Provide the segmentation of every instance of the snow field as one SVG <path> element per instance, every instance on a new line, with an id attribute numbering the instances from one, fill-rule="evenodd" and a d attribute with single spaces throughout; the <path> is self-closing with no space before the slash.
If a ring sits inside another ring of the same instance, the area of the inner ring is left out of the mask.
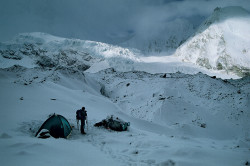
<path id="1" fill-rule="evenodd" d="M 94 74 L 88 73 L 84 75 L 77 73 L 68 73 L 64 71 L 44 71 L 36 79 L 35 75 L 41 73 L 40 69 L 30 69 L 23 71 L 15 72 L 4 69 L 1 73 L 1 95 L 1 104 L 6 111 L 1 111 L 1 126 L 1 144 L 3 163 L 14 165 L 20 162 L 30 165 L 58 165 L 70 165 L 79 164 L 84 161 L 90 165 L 186 165 L 229 165 L 243 164 L 248 159 L 249 149 L 249 138 L 247 117 L 249 117 L 249 111 L 244 110 L 245 119 L 241 116 L 238 120 L 232 119 L 232 121 L 227 120 L 223 111 L 215 110 L 212 114 L 223 114 L 217 118 L 210 114 L 202 105 L 195 109 L 197 102 L 195 97 L 189 99 L 193 103 L 184 102 L 186 81 L 167 83 L 167 80 L 189 79 L 193 77 L 200 81 L 203 77 L 216 85 L 217 81 L 221 84 L 219 80 L 215 80 L 201 74 L 194 76 L 182 74 L 167 74 L 167 78 L 160 78 L 164 74 L 155 75 L 139 72 L 115 72 L 111 69 Z M 88 134 L 82 137 L 75 127 L 69 140 L 50 138 L 46 140 L 34 138 L 34 134 L 50 113 L 57 113 L 66 117 L 70 123 L 76 126 L 75 117 L 75 110 L 84 105 L 87 109 L 89 118 Z M 130 131 L 122 132 L 115 132 L 93 127 L 93 124 L 101 120 L 111 113 L 131 123 Z M 105 85 L 105 92 L 110 95 L 110 99 L 100 94 L 101 87 Z M 152 102 L 152 106 L 146 107 L 147 102 L 154 93 L 156 98 Z M 174 86 L 180 87 L 179 83 L 184 85 L 178 95 Z M 136 115 L 129 111 L 134 107 L 140 110 Z M 150 108 L 152 112 L 143 113 L 144 108 Z M 207 124 L 206 129 L 200 126 L 201 121 Z M 167 94 L 171 97 L 163 100 Z M 235 123 L 239 123 L 239 128 L 235 127 Z M 222 88 L 227 90 L 227 84 Z M 115 99 L 114 94 L 120 97 Z M 242 96 L 247 92 L 242 91 Z M 112 87 L 113 92 L 108 90 Z M 190 115 L 189 111 L 195 112 Z M 105 80 L 100 81 L 104 76 Z M 126 95 L 126 100 L 122 99 Z M 195 119 L 197 122 L 190 121 Z M 29 84 L 30 80 L 34 80 Z"/>
<path id="2" fill-rule="evenodd" d="M 186 166 L 215 165 L 224 166 L 246 165 L 250 160 L 250 124 L 249 120 L 250 114 L 250 82 L 249 77 L 242 78 L 242 71 L 249 68 L 248 44 L 247 33 L 243 35 L 241 31 L 248 32 L 248 14 L 242 19 L 242 8 L 233 8 L 239 13 L 240 19 L 222 17 L 217 14 L 226 10 L 217 11 L 203 27 L 202 31 L 182 45 L 177 51 L 180 57 L 166 55 L 162 56 L 149 55 L 145 57 L 138 51 L 98 42 L 61 38 L 43 33 L 37 33 L 21 34 L 10 42 L 0 43 L 0 103 L 1 107 L 0 116 L 0 134 L 1 162 L 5 165 L 17 165 L 21 162 L 25 165 L 98 165 L 151 165 Z M 50 138 L 46 140 L 35 138 L 34 134 L 50 113 L 57 113 L 65 116 L 74 127 L 73 131 L 69 139 L 56 139 Z M 101 128 L 96 128 L 92 125 L 112 114 L 132 123 L 127 132 L 115 132 Z M 76 128 L 75 111 L 85 105 L 88 112 L 89 122 L 87 134 L 83 136 Z M 215 22 L 217 18 L 223 18 L 225 21 Z M 236 66 L 236 72 L 229 67 Z M 200 58 L 198 66 L 193 64 L 197 62 Z M 225 79 L 227 78 L 236 78 L 239 80 Z M 232 8 L 227 8 L 230 14 Z M 183 58 L 189 62 L 183 63 Z M 218 69 L 225 66 L 230 68 Z"/>

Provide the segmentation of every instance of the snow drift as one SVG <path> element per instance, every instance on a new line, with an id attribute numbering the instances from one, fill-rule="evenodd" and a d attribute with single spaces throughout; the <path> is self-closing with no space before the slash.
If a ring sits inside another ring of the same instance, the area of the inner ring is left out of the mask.
<path id="1" fill-rule="evenodd" d="M 184 61 L 191 62 L 204 67 L 208 69 L 221 70 L 228 72 L 233 72 L 240 76 L 249 75 L 250 71 L 250 16 L 249 12 L 244 9 L 240 7 L 226 7 L 224 8 L 216 8 L 213 13 L 199 28 L 197 32 L 182 45 L 176 50 L 175 55 L 179 57 Z"/>

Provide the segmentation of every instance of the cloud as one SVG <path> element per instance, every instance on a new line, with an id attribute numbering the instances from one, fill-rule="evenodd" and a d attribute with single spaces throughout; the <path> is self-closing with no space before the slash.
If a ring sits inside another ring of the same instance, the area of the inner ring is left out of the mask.
<path id="1" fill-rule="evenodd" d="M 0 41 L 8 40 L 18 33 L 27 32 L 33 32 L 40 31 L 64 37 L 94 40 L 116 44 L 135 37 L 138 42 L 143 42 L 140 40 L 148 39 L 148 40 L 156 38 L 160 36 L 167 37 L 168 32 L 175 33 L 176 26 L 180 26 L 191 25 L 195 27 L 199 25 L 204 19 L 210 15 L 215 7 L 220 6 L 220 7 L 232 5 L 237 5 L 242 6 L 250 10 L 250 4 L 249 0 L 190 0 L 117 0 L 44 0 L 2 0 L 0 3 Z"/>

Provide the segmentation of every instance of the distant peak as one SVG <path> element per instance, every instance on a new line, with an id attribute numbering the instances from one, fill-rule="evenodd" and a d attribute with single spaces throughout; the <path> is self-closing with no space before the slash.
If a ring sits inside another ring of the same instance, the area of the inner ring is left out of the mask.
<path id="1" fill-rule="evenodd" d="M 249 12 L 241 7 L 229 6 L 231 7 L 219 8 L 215 8 L 214 11 L 208 19 L 201 25 L 196 33 L 180 47 L 177 50 L 175 54 L 181 57 L 183 61 L 191 62 L 208 69 L 215 70 L 223 72 L 231 72 L 241 77 L 247 75 L 249 75 L 250 71 L 250 29 L 250 16 Z"/>
<path id="2" fill-rule="evenodd" d="M 217 7 L 215 8 L 213 13 L 212 14 L 204 23 L 204 25 L 208 26 L 212 24 L 213 23 L 223 21 L 227 19 L 238 17 L 250 17 L 250 12 L 245 9 L 239 6 L 227 6 L 229 7 L 220 8 L 222 7 Z"/>
<path id="3" fill-rule="evenodd" d="M 227 6 L 229 7 L 220 8 L 218 7 L 214 9 L 214 11 L 213 15 L 217 16 L 219 18 L 217 19 L 222 19 L 234 17 L 242 17 L 249 16 L 249 12 L 245 9 L 239 6 Z"/>

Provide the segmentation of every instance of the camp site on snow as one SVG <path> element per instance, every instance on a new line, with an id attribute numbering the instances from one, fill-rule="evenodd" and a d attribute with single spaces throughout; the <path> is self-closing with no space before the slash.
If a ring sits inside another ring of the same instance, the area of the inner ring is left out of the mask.
<path id="1" fill-rule="evenodd" d="M 74 127 L 74 125 L 69 123 L 69 122 L 64 116 L 57 114 L 54 113 L 54 114 L 49 115 L 49 117 L 41 126 L 37 132 L 36 131 L 35 137 L 46 139 L 46 138 L 50 138 L 51 136 L 55 138 L 68 138 L 72 132 Z M 99 122 L 94 125 L 96 127 L 104 127 L 104 128 L 116 131 L 127 131 L 129 126 L 130 126 L 130 122 L 126 122 L 117 117 L 114 117 L 112 114 L 111 116 L 107 116 L 107 118 Z M 78 120 L 77 123 L 77 128 L 79 131 L 78 124 Z"/>

